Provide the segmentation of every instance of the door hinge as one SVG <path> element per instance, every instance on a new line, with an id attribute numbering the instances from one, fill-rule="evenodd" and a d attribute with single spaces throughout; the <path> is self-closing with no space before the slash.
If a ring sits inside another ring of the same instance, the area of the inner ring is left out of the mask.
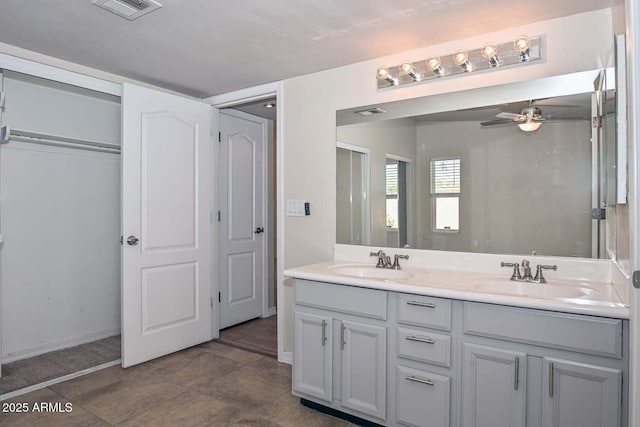
<path id="1" fill-rule="evenodd" d="M 632 277 L 632 281 L 633 285 L 635 288 L 640 289 L 640 271 L 634 271 Z"/>
<path id="2" fill-rule="evenodd" d="M 218 302 L 221 303 L 221 294 L 222 293 L 218 292 Z"/>
<path id="3" fill-rule="evenodd" d="M 120 245 L 123 245 L 123 237 L 121 234 L 120 239 Z"/>
<path id="4" fill-rule="evenodd" d="M 219 210 L 217 215 L 218 219 L 218 222 L 222 221 L 221 220 L 221 213 Z"/>
<path id="5" fill-rule="evenodd" d="M 592 209 L 592 220 L 602 220 L 606 219 L 606 209 L 604 208 L 594 208 L 596 209 Z"/>
<path id="6" fill-rule="evenodd" d="M 218 132 L 218 142 L 221 142 L 221 132 Z"/>
<path id="7" fill-rule="evenodd" d="M 210 306 L 213 310 L 213 299 L 211 296 L 210 301 Z"/>
<path id="8" fill-rule="evenodd" d="M 602 117 L 600 116 L 595 116 L 593 117 L 592 118 L 592 128 L 601 128 L 602 126 Z"/>

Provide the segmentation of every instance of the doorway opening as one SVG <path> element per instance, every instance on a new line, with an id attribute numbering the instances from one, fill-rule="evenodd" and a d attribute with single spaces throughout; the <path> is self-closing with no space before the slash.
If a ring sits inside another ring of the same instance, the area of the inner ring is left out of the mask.
<path id="1" fill-rule="evenodd" d="M 7 103 L 0 113 L 1 124 L 7 137 L 0 146 L 0 229 L 1 234 L 0 267 L 1 314 L 0 327 L 0 397 L 41 383 L 118 362 L 120 358 L 120 118 L 120 97 L 9 70 L 1 70 L 0 89 Z"/>
<path id="2" fill-rule="evenodd" d="M 218 207 L 219 244 L 218 248 L 220 341 L 232 345 L 275 357 L 278 353 L 277 330 L 277 247 L 276 134 L 277 112 L 276 99 L 273 95 L 224 108 L 219 110 L 219 148 Z"/>

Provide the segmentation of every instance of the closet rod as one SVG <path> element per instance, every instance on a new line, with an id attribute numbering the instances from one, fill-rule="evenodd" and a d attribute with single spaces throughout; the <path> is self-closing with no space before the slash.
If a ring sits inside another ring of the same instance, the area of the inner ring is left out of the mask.
<path id="1" fill-rule="evenodd" d="M 82 139 L 25 130 L 13 129 L 7 126 L 0 127 L 0 143 L 6 143 L 12 140 L 31 143 L 69 148 L 82 149 L 92 151 L 111 153 L 120 153 L 121 150 L 119 145 L 105 142 Z"/>

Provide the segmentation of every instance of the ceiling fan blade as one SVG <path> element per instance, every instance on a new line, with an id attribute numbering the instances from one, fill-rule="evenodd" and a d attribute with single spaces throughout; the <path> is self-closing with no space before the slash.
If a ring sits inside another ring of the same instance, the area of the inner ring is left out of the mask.
<path id="1" fill-rule="evenodd" d="M 506 124 L 513 124 L 514 122 L 513 120 L 509 119 L 496 119 L 498 120 L 493 120 L 484 122 L 480 122 L 481 126 L 488 126 Z"/>
<path id="2" fill-rule="evenodd" d="M 509 119 L 515 121 L 522 121 L 526 119 L 526 116 L 525 116 L 521 114 L 506 112 L 502 112 L 496 115 L 497 118 L 505 119 Z"/>

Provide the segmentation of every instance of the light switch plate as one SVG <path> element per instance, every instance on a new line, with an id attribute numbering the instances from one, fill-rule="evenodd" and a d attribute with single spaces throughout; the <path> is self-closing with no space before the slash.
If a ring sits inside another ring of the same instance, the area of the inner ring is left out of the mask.
<path id="1" fill-rule="evenodd" d="M 287 200 L 287 216 L 294 217 L 305 217 L 305 200 Z"/>

